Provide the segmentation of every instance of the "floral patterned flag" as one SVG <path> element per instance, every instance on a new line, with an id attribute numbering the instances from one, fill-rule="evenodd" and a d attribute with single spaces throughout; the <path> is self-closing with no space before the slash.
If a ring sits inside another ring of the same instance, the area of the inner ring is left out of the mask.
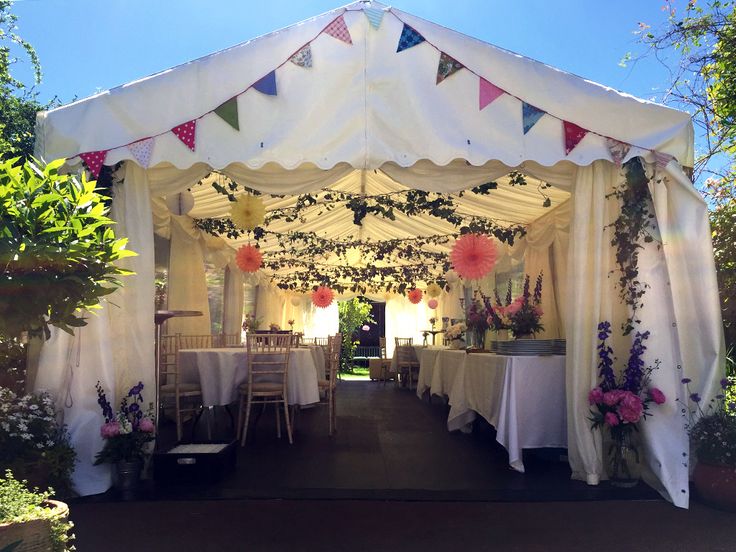
<path id="1" fill-rule="evenodd" d="M 653 152 L 655 159 L 656 169 L 664 169 L 669 163 L 671 160 L 676 159 L 672 155 L 656 151 Z"/>
<path id="2" fill-rule="evenodd" d="M 342 15 L 341 15 L 330 23 L 323 31 L 323 32 L 348 44 L 352 44 L 351 36 Z"/>
<path id="3" fill-rule="evenodd" d="M 196 119 L 172 128 L 171 130 L 191 151 L 195 151 L 196 131 Z"/>
<path id="4" fill-rule="evenodd" d="M 382 9 L 369 7 L 364 7 L 363 11 L 370 23 L 373 28 L 379 29 L 384 15 L 384 11 Z"/>
<path id="5" fill-rule="evenodd" d="M 504 91 L 488 81 L 481 77 L 479 84 L 479 110 L 483 110 L 488 105 L 505 93 Z"/>
<path id="6" fill-rule="evenodd" d="M 406 24 L 404 24 L 399 40 L 396 52 L 397 53 L 410 48 L 425 41 L 424 37 L 414 29 Z"/>
<path id="7" fill-rule="evenodd" d="M 152 156 L 153 142 L 154 142 L 153 138 L 145 138 L 147 139 L 140 140 L 128 145 L 128 148 L 131 153 L 140 166 L 144 168 L 148 168 Z"/>
<path id="8" fill-rule="evenodd" d="M 436 84 L 438 84 L 464 67 L 461 63 L 445 53 L 441 52 L 440 60 L 439 61 L 436 80 Z"/>
<path id="9" fill-rule="evenodd" d="M 264 94 L 273 96 L 277 96 L 277 88 L 275 74 L 275 69 L 265 76 L 258 81 L 252 85 L 253 88 Z"/>
<path id="10" fill-rule="evenodd" d="M 239 130 L 239 123 L 238 112 L 237 97 L 233 97 L 222 104 L 215 109 L 214 112 L 216 114 L 236 130 Z"/>
<path id="11" fill-rule="evenodd" d="M 302 48 L 290 58 L 291 62 L 298 66 L 309 68 L 313 67 L 312 66 L 312 54 L 310 44 L 307 44 Z"/>
<path id="12" fill-rule="evenodd" d="M 589 131 L 573 123 L 567 121 L 563 121 L 565 145 L 565 154 L 568 155 L 579 143 Z"/>
<path id="13" fill-rule="evenodd" d="M 80 153 L 79 156 L 86 165 L 90 173 L 95 179 L 98 178 L 101 168 L 105 161 L 108 150 Z"/>
<path id="14" fill-rule="evenodd" d="M 606 144 L 613 161 L 617 166 L 621 166 L 632 146 L 630 144 L 616 140 L 612 138 L 606 138 Z"/>
<path id="15" fill-rule="evenodd" d="M 544 116 L 546 112 L 532 105 L 522 101 L 522 103 L 523 134 L 527 134 L 530 129 Z"/>

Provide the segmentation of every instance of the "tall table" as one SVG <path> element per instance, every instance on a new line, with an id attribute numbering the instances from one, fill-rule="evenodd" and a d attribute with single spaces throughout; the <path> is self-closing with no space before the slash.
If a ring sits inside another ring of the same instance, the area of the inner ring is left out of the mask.
<path id="1" fill-rule="evenodd" d="M 479 415 L 488 421 L 497 431 L 496 440 L 507 449 L 511 467 L 523 473 L 522 448 L 567 448 L 565 356 L 509 356 L 470 353 L 458 370 L 450 394 L 450 411 L 447 424 L 449 430 L 467 430 L 470 423 Z"/>

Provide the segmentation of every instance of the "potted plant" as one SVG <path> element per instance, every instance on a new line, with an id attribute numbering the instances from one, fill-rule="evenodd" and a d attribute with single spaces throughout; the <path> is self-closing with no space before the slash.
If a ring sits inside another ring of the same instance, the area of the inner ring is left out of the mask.
<path id="1" fill-rule="evenodd" d="M 688 395 L 691 406 L 688 410 L 689 417 L 687 425 L 691 443 L 691 459 L 696 464 L 691 478 L 698 497 L 704 501 L 717 507 L 736 510 L 736 409 L 734 384 L 726 377 L 720 381 L 721 391 L 704 408 L 701 403 L 701 397 L 696 393 L 690 393 L 689 384 L 692 380 L 685 378 L 681 381 L 688 386 Z"/>
<path id="2" fill-rule="evenodd" d="M 95 465 L 110 463 L 115 467 L 113 481 L 116 488 L 127 498 L 132 496 L 138 487 L 145 459 L 148 455 L 147 444 L 154 439 L 154 429 L 153 404 L 149 405 L 147 413 L 142 410 L 143 401 L 142 392 L 144 385 L 140 382 L 131 388 L 122 400 L 118 411 L 114 412 L 99 381 L 96 385 L 99 404 L 102 410 L 105 422 L 100 429 L 101 436 L 105 441 L 103 448 L 96 456 Z"/>
<path id="3" fill-rule="evenodd" d="M 44 551 L 63 552 L 74 549 L 71 543 L 75 536 L 71 532 L 73 525 L 68 519 L 69 509 L 65 503 L 50 499 L 51 491 L 41 492 L 36 489 L 32 491 L 28 489 L 26 482 L 16 480 L 11 471 L 7 470 L 4 478 L 0 477 L 0 550 L 17 552 Z"/>

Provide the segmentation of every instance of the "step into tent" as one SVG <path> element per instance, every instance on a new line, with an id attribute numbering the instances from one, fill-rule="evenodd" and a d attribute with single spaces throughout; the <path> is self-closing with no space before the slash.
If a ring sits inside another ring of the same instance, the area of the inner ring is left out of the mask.
<path id="1" fill-rule="evenodd" d="M 660 237 L 641 252 L 640 275 L 649 284 L 641 324 L 652 332 L 646 361 L 662 361 L 653 378 L 669 399 L 643 424 L 649 481 L 679 507 L 688 505 L 688 440 L 675 397 L 682 397 L 681 377 L 691 377 L 706 401 L 712 395 L 722 369 L 723 353 L 721 322 L 706 206 L 685 173 L 693 164 L 693 130 L 689 115 L 616 91 L 375 2 L 356 2 L 256 39 L 38 115 L 36 154 L 44 160 L 66 157 L 69 170 L 85 168 L 95 176 L 103 165 L 122 163 L 121 182 L 114 187 L 113 217 L 138 256 L 127 261 L 137 276 L 127 278 L 113 303 L 74 338 L 56 334 L 43 350 L 37 385 L 67 390 L 78 398 L 67 419 L 78 442 L 82 466 L 99 445 L 84 435 L 95 433 L 98 419 L 92 384 L 98 379 L 120 391 L 131 378 L 153 386 L 153 232 L 167 214 L 160 199 L 192 187 L 196 202 L 191 216 L 226 216 L 226 208 L 211 189 L 198 183 L 215 171 L 263 192 L 284 195 L 333 188 L 371 194 L 406 188 L 453 193 L 493 180 L 500 182 L 498 194 L 465 206 L 471 211 L 529 226 L 528 247 L 564 243 L 566 255 L 543 262 L 559 264 L 560 332 L 567 337 L 567 405 L 569 460 L 575 477 L 595 485 L 604 474 L 600 436 L 589 430 L 587 393 L 597 382 L 595 327 L 600 320 L 622 320 L 622 310 L 613 283 L 609 223 L 615 219 L 615 204 L 605 197 L 622 178 L 620 162 L 641 156 L 653 176 L 651 189 Z M 436 221 L 401 218 L 394 222 L 367 217 L 359 236 L 380 239 L 436 231 Z M 548 185 L 552 208 L 543 208 L 535 191 L 506 185 L 513 169 Z M 75 476 L 82 494 L 104 491 L 108 475 L 86 465 Z M 313 229 L 339 236 L 357 232 L 344 213 L 327 214 Z M 74 378 L 70 378 L 69 349 L 79 353 Z"/>

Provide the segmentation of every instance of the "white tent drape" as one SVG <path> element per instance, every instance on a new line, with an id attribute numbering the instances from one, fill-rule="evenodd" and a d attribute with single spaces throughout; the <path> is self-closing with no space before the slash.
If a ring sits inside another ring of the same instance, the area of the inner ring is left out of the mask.
<path id="1" fill-rule="evenodd" d="M 225 274 L 224 287 L 224 295 L 223 332 L 226 334 L 240 334 L 242 330 L 244 297 L 243 294 L 243 286 L 244 282 L 243 273 L 237 266 L 237 264 L 232 260 L 227 266 Z"/>

